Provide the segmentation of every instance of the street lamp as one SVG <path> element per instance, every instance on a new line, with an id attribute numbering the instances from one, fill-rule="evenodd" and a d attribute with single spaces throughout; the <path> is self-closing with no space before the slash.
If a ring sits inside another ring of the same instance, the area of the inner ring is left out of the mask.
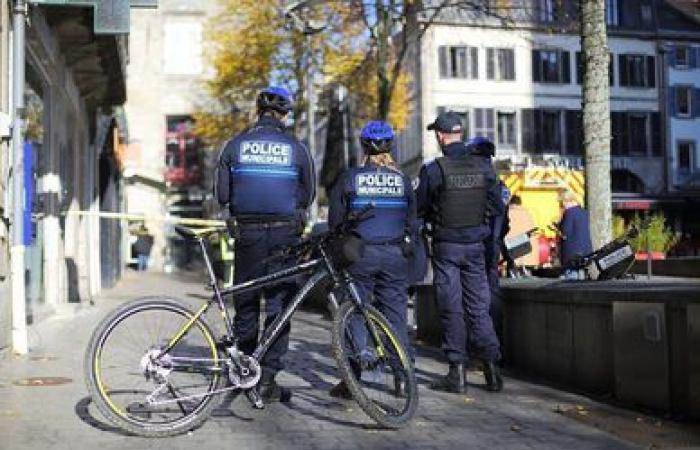
<path id="1" fill-rule="evenodd" d="M 306 44 L 308 51 L 306 82 L 307 112 L 307 139 L 309 150 L 315 162 L 315 146 L 315 108 L 313 82 L 314 69 L 313 62 L 313 56 L 312 35 L 322 32 L 327 28 L 327 23 L 323 21 L 308 19 L 303 19 L 299 14 L 300 10 L 320 2 L 317 0 L 307 0 L 305 1 L 296 1 L 288 5 L 283 9 L 283 13 L 286 18 L 290 19 L 294 27 L 306 37 Z M 318 215 L 318 199 L 317 195 L 311 207 L 311 223 L 315 223 Z"/>

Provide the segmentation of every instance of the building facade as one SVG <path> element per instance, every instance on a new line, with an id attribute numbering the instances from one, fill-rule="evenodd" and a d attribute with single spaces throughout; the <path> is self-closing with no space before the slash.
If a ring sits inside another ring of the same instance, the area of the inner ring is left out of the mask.
<path id="1" fill-rule="evenodd" d="M 26 113 L 24 134 L 24 186 L 25 208 L 23 220 L 25 255 L 25 285 L 27 322 L 31 324 L 73 303 L 93 301 L 103 286 L 112 284 L 119 275 L 122 260 L 113 250 L 121 240 L 119 225 L 102 221 L 94 214 L 103 209 L 118 212 L 121 208 L 120 178 L 116 152 L 120 137 L 119 127 L 114 108 L 125 101 L 125 69 L 128 56 L 128 17 L 123 29 L 100 29 L 97 22 L 112 18 L 98 7 L 76 7 L 29 4 L 26 24 Z M 12 299 L 10 288 L 8 247 L 14 218 L 11 213 L 12 156 L 4 123 L 13 112 L 11 82 L 14 70 L 9 43 L 14 38 L 11 25 L 12 1 L 3 0 L 0 5 L 0 128 L 2 157 L 0 162 L 0 210 L 3 219 L 0 229 L 0 349 L 8 345 Z M 120 24 L 118 20 L 111 20 L 110 25 Z"/>
<path id="2" fill-rule="evenodd" d="M 432 134 L 424 129 L 441 110 L 459 111 L 464 120 L 465 137 L 484 136 L 496 142 L 498 159 L 517 165 L 550 165 L 583 166 L 580 36 L 574 32 L 577 13 L 574 3 L 544 0 L 497 2 L 492 11 L 470 11 L 446 10 L 428 30 L 407 59 L 414 82 L 412 115 L 407 132 L 403 133 L 400 144 L 400 161 L 409 172 L 415 173 L 423 162 L 438 155 L 439 149 Z M 694 197 L 679 198 L 680 181 L 693 179 L 691 167 L 696 167 L 699 126 L 692 105 L 698 81 L 696 45 L 700 44 L 700 23 L 668 2 L 660 0 L 606 0 L 610 62 L 611 153 L 613 201 L 616 208 L 644 208 L 651 204 L 665 207 L 672 216 Z M 677 48 L 682 65 L 673 64 L 671 48 Z M 512 21 L 506 26 L 500 18 L 507 14 Z"/>
<path id="3" fill-rule="evenodd" d="M 206 22 L 217 9 L 217 2 L 202 0 L 160 0 L 158 10 L 139 10 L 132 13 L 131 51 L 128 72 L 128 101 L 125 107 L 129 128 L 125 167 L 127 209 L 130 214 L 150 216 L 154 220 L 146 220 L 146 225 L 155 238 L 150 267 L 158 271 L 169 267 L 184 255 L 176 254 L 178 245 L 173 245 L 175 237 L 160 219 L 169 215 L 197 218 L 202 216 L 202 200 L 211 191 L 205 185 L 204 154 L 201 142 L 191 134 L 192 116 L 203 98 L 202 82 L 207 75 L 203 45 Z"/>

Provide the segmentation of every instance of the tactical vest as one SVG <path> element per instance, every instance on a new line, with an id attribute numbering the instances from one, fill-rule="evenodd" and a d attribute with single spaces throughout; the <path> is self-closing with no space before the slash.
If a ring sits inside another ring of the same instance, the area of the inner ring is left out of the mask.
<path id="1" fill-rule="evenodd" d="M 406 189 L 410 189 L 410 185 L 405 187 L 404 178 L 400 172 L 388 169 L 372 167 L 362 168 L 354 174 L 349 200 L 350 210 L 361 210 L 369 204 L 373 204 L 372 216 L 357 225 L 356 230 L 363 238 L 369 242 L 381 243 L 396 241 L 397 243 L 403 238 L 406 228 L 408 209 L 408 199 Z"/>
<path id="2" fill-rule="evenodd" d="M 483 167 L 483 162 L 480 158 L 471 156 L 453 158 L 443 157 L 435 159 L 442 173 L 442 188 L 439 193 L 436 208 L 436 224 L 448 228 L 460 228 L 478 226 L 484 224 L 487 204 L 487 187 L 486 172 Z"/>
<path id="3" fill-rule="evenodd" d="M 231 190 L 232 194 L 230 208 L 233 216 L 255 215 L 292 217 L 296 214 L 298 190 L 300 183 L 300 170 L 295 161 L 295 147 L 292 142 L 277 140 L 273 137 L 256 137 L 252 136 L 248 139 L 243 138 L 235 152 L 234 163 L 231 167 Z"/>

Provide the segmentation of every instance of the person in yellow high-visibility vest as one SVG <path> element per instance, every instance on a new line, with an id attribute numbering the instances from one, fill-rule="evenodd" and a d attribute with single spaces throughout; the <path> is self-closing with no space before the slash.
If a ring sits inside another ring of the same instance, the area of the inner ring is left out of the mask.
<path id="1" fill-rule="evenodd" d="M 233 286 L 234 276 L 234 241 L 232 238 L 222 235 L 219 240 L 220 249 L 221 253 L 222 275 L 223 287 L 226 288 Z"/>

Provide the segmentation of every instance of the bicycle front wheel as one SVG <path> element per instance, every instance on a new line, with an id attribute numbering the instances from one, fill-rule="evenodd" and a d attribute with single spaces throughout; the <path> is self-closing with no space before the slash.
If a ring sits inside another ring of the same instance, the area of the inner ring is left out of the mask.
<path id="1" fill-rule="evenodd" d="M 85 368 L 87 386 L 93 401 L 104 416 L 116 426 L 132 434 L 149 437 L 164 437 L 186 432 L 202 424 L 208 417 L 215 404 L 211 393 L 218 389 L 225 376 L 223 360 L 219 356 L 211 328 L 200 318 L 194 319 L 195 313 L 178 301 L 164 298 L 146 298 L 125 304 L 110 314 L 102 321 L 93 334 L 86 353 Z"/>
<path id="2" fill-rule="evenodd" d="M 376 309 L 367 305 L 360 308 L 351 301 L 345 301 L 336 313 L 332 331 L 332 345 L 334 357 L 339 367 L 341 376 L 354 398 L 365 413 L 383 427 L 392 428 L 399 428 L 407 423 L 415 413 L 418 403 L 418 391 L 413 365 L 407 351 L 402 345 L 395 332 L 384 316 Z"/>

